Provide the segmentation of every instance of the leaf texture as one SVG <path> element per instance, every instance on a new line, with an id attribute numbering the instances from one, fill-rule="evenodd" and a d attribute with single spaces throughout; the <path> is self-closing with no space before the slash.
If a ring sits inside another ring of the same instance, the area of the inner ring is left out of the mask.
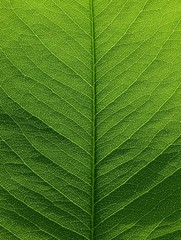
<path id="1" fill-rule="evenodd" d="M 181 240 L 181 72 L 181 0 L 175 0 L 30 0 L 0 0 L 0 7 L 0 134 L 1 138 L 0 147 L 0 239 L 5 240 L 152 240 Z"/>

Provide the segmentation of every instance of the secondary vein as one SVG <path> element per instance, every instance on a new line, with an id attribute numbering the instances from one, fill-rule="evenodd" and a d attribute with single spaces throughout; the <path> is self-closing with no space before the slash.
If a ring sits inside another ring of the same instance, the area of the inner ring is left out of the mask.
<path id="1" fill-rule="evenodd" d="M 90 4 L 91 24 L 91 38 L 92 58 L 92 177 L 92 184 L 91 182 L 92 187 L 92 191 L 91 198 L 92 198 L 91 205 L 91 240 L 94 240 L 94 235 L 95 217 L 95 213 L 94 215 L 95 209 L 94 210 L 95 202 L 95 174 L 96 154 L 96 63 L 95 44 L 95 35 L 94 16 L 94 8 L 93 1 L 95 0 L 90 0 Z"/>

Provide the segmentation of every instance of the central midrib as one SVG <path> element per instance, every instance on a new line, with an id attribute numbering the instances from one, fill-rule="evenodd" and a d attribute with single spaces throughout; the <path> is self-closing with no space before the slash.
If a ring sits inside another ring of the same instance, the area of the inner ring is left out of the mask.
<path id="1" fill-rule="evenodd" d="M 94 16 L 94 10 L 93 1 L 95 0 L 90 0 L 90 4 L 91 30 L 91 39 L 92 59 L 92 177 L 91 175 L 92 180 L 91 184 L 92 188 L 91 199 L 92 199 L 91 204 L 91 240 L 94 240 L 94 233 L 95 217 L 95 213 L 94 215 L 95 209 L 94 210 L 95 202 L 95 172 L 96 152 L 96 65 L 95 46 L 95 35 Z"/>

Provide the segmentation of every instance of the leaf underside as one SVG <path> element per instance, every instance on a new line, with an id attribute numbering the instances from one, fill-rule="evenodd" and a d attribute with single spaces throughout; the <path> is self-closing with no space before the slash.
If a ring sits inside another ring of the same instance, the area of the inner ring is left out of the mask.
<path id="1" fill-rule="evenodd" d="M 181 240 L 181 235 L 181 108 L 181 0 L 30 0 L 0 0 L 0 7 L 0 134 L 0 239 L 5 240 L 151 240 Z"/>

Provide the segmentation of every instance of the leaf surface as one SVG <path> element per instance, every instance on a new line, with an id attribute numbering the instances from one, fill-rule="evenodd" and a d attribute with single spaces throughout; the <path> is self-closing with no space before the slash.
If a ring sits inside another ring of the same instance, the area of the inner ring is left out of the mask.
<path id="1" fill-rule="evenodd" d="M 0 239 L 5 240 L 146 240 L 181 240 L 181 159 L 181 43 L 181 0 L 142 0 L 138 1 L 128 0 L 30 0 L 0 0 L 0 7 L 0 138 Z"/>

